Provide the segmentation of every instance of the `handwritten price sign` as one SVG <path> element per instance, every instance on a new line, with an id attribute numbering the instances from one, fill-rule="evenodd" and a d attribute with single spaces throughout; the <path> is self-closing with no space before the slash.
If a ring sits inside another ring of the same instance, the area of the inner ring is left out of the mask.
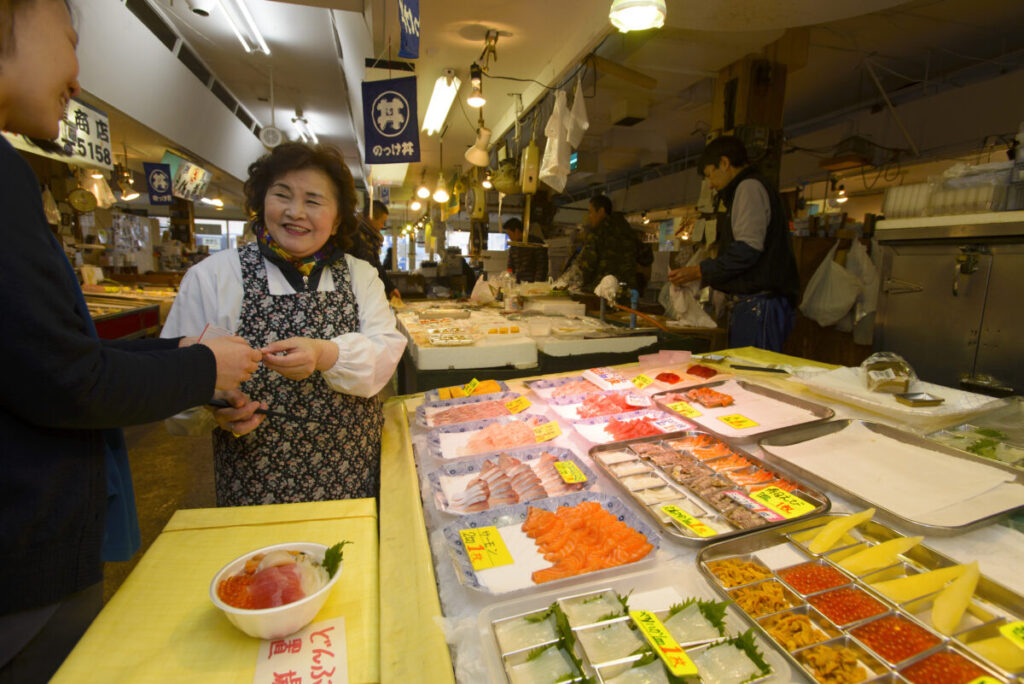
<path id="1" fill-rule="evenodd" d="M 1018 647 L 1024 650 L 1024 621 L 1017 621 L 1000 626 L 999 630 L 1002 635 L 1008 639 Z"/>
<path id="2" fill-rule="evenodd" d="M 752 498 L 774 512 L 788 519 L 802 516 L 814 511 L 814 505 L 791 493 L 776 486 L 770 486 L 759 490 L 751 495 Z"/>
<path id="3" fill-rule="evenodd" d="M 683 650 L 656 616 L 651 611 L 631 610 L 629 615 L 655 651 L 662 659 L 669 671 L 677 677 L 691 677 L 699 674 L 696 666 Z"/>
<path id="4" fill-rule="evenodd" d="M 653 380 L 648 376 L 644 374 L 640 374 L 631 379 L 631 382 L 639 389 L 643 389 L 647 387 L 653 383 Z"/>
<path id="5" fill-rule="evenodd" d="M 679 401 L 668 405 L 668 408 L 688 418 L 693 418 L 700 417 L 702 414 L 698 411 L 689 403 L 685 401 Z"/>
<path id="6" fill-rule="evenodd" d="M 466 396 L 471 396 L 477 387 L 480 383 L 479 379 L 474 378 L 464 386 L 463 390 Z"/>
<path id="7" fill-rule="evenodd" d="M 732 414 L 730 415 L 717 417 L 719 420 L 736 429 L 744 429 L 758 426 L 759 424 L 739 414 Z"/>
<path id="8" fill-rule="evenodd" d="M 535 439 L 537 443 L 551 440 L 561 435 L 560 427 L 557 421 L 550 421 L 534 428 Z"/>
<path id="9" fill-rule="evenodd" d="M 481 570 L 510 564 L 514 562 L 496 527 L 490 526 L 481 528 L 460 530 L 460 535 L 474 570 Z"/>
<path id="10" fill-rule="evenodd" d="M 587 481 L 587 477 L 576 464 L 570 461 L 556 461 L 554 466 L 561 476 L 565 483 L 570 484 L 582 483 Z"/>
<path id="11" fill-rule="evenodd" d="M 505 406 L 511 414 L 519 413 L 531 406 L 531 403 L 527 397 L 521 396 L 513 400 L 506 402 Z"/>
<path id="12" fill-rule="evenodd" d="M 716 531 L 703 522 L 674 505 L 662 505 L 661 510 L 684 527 L 692 531 L 700 537 L 709 537 L 717 535 Z"/>

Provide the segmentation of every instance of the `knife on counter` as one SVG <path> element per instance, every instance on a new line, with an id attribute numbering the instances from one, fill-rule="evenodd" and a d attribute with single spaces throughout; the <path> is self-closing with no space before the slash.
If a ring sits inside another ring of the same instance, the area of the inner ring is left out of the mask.
<path id="1" fill-rule="evenodd" d="M 277 417 L 289 420 L 308 423 L 320 424 L 320 421 L 271 410 L 259 408 L 261 409 L 256 409 L 255 413 L 265 415 L 269 417 Z M 217 408 L 231 408 L 231 404 L 227 400 L 214 398 L 208 401 L 207 405 Z"/>
<path id="2" fill-rule="evenodd" d="M 737 364 L 730 363 L 730 367 L 739 370 L 747 370 L 774 373 L 788 374 L 789 371 L 782 369 L 760 366 Z"/>

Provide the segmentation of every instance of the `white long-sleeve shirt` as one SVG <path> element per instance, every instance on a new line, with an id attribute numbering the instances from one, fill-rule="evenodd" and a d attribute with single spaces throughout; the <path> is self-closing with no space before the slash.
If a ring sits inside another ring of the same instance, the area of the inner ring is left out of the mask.
<path id="1" fill-rule="evenodd" d="M 732 209 L 732 230 L 734 240 L 744 242 L 754 249 L 760 252 L 764 250 L 764 244 L 771 215 L 771 207 L 769 197 L 765 186 L 756 179 L 749 178 L 740 182 L 736 189 Z"/>
<path id="2" fill-rule="evenodd" d="M 371 397 L 383 388 L 395 370 L 406 345 L 406 339 L 396 328 L 395 318 L 387 302 L 383 285 L 375 268 L 365 261 L 345 255 L 351 277 L 353 293 L 358 304 L 359 331 L 340 335 L 331 340 L 338 346 L 338 359 L 330 369 L 322 372 L 322 376 L 329 386 L 336 391 L 362 397 Z M 188 270 L 183 279 L 177 296 L 161 333 L 161 337 L 198 336 L 209 323 L 233 332 L 238 330 L 244 291 L 238 250 L 225 250 L 214 254 Z M 277 266 L 264 258 L 270 296 L 295 294 L 294 290 Z M 317 289 L 322 292 L 335 290 L 332 271 L 328 268 L 323 271 Z"/>

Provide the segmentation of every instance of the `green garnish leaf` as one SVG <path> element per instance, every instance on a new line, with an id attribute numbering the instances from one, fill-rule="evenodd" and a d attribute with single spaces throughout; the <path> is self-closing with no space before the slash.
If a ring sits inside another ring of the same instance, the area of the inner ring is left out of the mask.
<path id="1" fill-rule="evenodd" d="M 764 659 L 764 657 L 758 647 L 753 633 L 753 629 L 749 629 L 739 635 L 723 641 L 710 648 L 719 647 L 724 644 L 731 644 L 742 650 L 761 671 L 763 675 L 771 674 L 772 669 Z"/>
<path id="2" fill-rule="evenodd" d="M 633 664 L 632 668 L 642 667 L 656 661 L 660 657 L 648 646 L 637 649 L 633 654 L 640 653 L 644 653 L 643 657 L 642 657 Z"/>
<path id="3" fill-rule="evenodd" d="M 974 432 L 982 436 L 997 439 L 1006 439 L 1006 434 L 997 430 L 989 428 L 975 428 Z"/>
<path id="4" fill-rule="evenodd" d="M 532 661 L 538 658 L 547 650 L 553 646 L 557 645 L 557 642 L 552 642 L 552 643 L 534 648 L 529 651 L 526 660 L 528 661 Z"/>
<path id="5" fill-rule="evenodd" d="M 994 449 L 1000 443 L 994 439 L 981 439 L 971 444 L 966 447 L 966 451 L 980 456 L 992 458 L 994 454 Z"/>
<path id="6" fill-rule="evenodd" d="M 586 605 L 587 604 L 593 603 L 597 601 L 603 600 L 605 594 L 602 592 L 591 597 L 583 599 L 582 604 Z"/>
<path id="7" fill-rule="evenodd" d="M 339 568 L 343 555 L 342 550 L 344 546 L 353 542 L 343 540 L 326 550 L 322 566 L 327 572 L 329 577 L 333 578 Z"/>
<path id="8" fill-rule="evenodd" d="M 622 607 L 622 615 L 629 615 L 629 609 L 628 600 L 632 593 L 631 589 L 626 595 L 616 594 L 616 597 Z"/>
<path id="9" fill-rule="evenodd" d="M 571 673 L 567 673 L 554 680 L 555 684 L 562 682 L 574 681 L 575 677 L 574 674 Z"/>
<path id="10" fill-rule="evenodd" d="M 724 619 L 728 607 L 731 601 L 723 601 L 719 602 L 711 601 L 698 601 L 698 607 L 704 617 L 716 627 L 721 635 L 725 634 L 726 628 Z"/>
<path id="11" fill-rule="evenodd" d="M 551 608 L 550 608 L 545 611 L 540 613 L 536 613 L 532 615 L 528 615 L 523 618 L 526 621 L 532 623 L 539 623 L 547 619 L 552 613 Z"/>

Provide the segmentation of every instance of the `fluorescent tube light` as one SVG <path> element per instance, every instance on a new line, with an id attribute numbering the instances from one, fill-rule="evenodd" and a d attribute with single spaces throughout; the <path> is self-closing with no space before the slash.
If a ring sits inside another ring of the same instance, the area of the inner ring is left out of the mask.
<path id="1" fill-rule="evenodd" d="M 422 129 L 429 135 L 436 133 L 442 128 L 462 82 L 454 74 L 454 70 L 446 69 L 444 75 L 437 79 L 423 122 Z"/>
<path id="2" fill-rule="evenodd" d="M 251 53 L 260 51 L 269 56 L 270 50 L 244 0 L 220 0 L 227 19 L 246 52 Z M 236 13 L 240 16 L 245 25 L 248 32 L 248 37 L 243 33 L 235 17 Z"/>

